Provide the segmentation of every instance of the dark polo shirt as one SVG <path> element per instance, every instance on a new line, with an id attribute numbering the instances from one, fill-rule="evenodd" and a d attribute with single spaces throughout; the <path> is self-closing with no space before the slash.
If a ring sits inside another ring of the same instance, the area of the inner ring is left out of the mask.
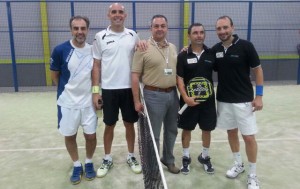
<path id="1" fill-rule="evenodd" d="M 252 101 L 254 97 L 252 84 L 251 83 L 250 73 L 250 69 L 260 66 L 260 61 L 257 53 L 252 43 L 248 41 L 241 39 L 236 35 L 233 35 L 234 39 L 232 45 L 228 48 L 226 52 L 221 42 L 216 44 L 212 49 L 215 55 L 216 59 L 216 68 L 218 72 L 217 100 L 222 102 L 233 103 L 237 103 L 248 102 Z"/>

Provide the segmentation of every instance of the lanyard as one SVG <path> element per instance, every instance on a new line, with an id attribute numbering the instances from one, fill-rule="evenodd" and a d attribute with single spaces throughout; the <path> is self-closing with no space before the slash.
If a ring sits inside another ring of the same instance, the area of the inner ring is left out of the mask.
<path id="1" fill-rule="evenodd" d="M 165 56 L 165 52 L 164 54 L 162 50 L 161 51 L 157 43 L 153 38 L 152 36 L 151 38 L 153 41 L 157 49 L 164 58 L 166 62 L 168 68 L 169 58 L 169 44 L 167 47 L 167 51 Z M 165 42 L 168 44 L 167 40 L 165 38 Z"/>

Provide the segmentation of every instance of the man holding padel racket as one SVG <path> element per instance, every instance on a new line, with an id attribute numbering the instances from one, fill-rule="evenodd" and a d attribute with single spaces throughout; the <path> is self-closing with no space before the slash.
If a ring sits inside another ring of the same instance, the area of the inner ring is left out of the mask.
<path id="1" fill-rule="evenodd" d="M 232 20 L 229 16 L 223 16 L 218 18 L 216 25 L 216 32 L 221 42 L 217 43 L 212 49 L 215 53 L 218 75 L 217 98 L 217 108 L 218 116 L 217 127 L 227 130 L 228 139 L 234 158 L 234 165 L 226 173 L 227 178 L 236 178 L 239 174 L 244 172 L 244 166 L 240 152 L 240 146 L 238 134 L 238 130 L 241 132 L 244 142 L 249 165 L 248 182 L 247 180 L 248 189 L 259 189 L 259 183 L 256 174 L 257 146 L 255 135 L 257 132 L 256 118 L 254 112 L 263 109 L 263 104 L 262 100 L 263 92 L 263 72 L 258 55 L 252 43 L 248 41 L 239 38 L 237 35 L 233 34 L 234 30 L 234 26 Z M 254 98 L 252 85 L 250 75 L 250 70 L 252 70 L 255 76 L 256 90 L 256 94 Z"/>
<path id="2" fill-rule="evenodd" d="M 202 131 L 202 150 L 197 160 L 203 165 L 205 172 L 212 174 L 214 173 L 214 169 L 210 161 L 209 152 L 211 137 L 211 131 L 215 129 L 216 123 L 216 116 L 215 97 L 213 87 L 212 73 L 215 61 L 214 55 L 211 52 L 204 44 L 205 36 L 205 30 L 202 24 L 198 23 L 194 23 L 188 27 L 188 37 L 191 43 L 187 50 L 180 53 L 177 58 L 177 83 L 178 89 L 181 95 L 180 98 L 181 109 L 178 116 L 178 127 L 182 129 L 182 142 L 183 152 L 181 172 L 187 175 L 190 171 L 190 167 L 191 159 L 189 151 L 191 136 L 191 131 L 195 129 L 197 123 Z"/>

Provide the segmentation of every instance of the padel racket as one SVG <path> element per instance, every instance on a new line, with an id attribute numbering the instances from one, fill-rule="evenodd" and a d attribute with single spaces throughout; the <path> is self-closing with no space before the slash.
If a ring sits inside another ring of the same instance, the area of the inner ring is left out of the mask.
<path id="1" fill-rule="evenodd" d="M 195 101 L 198 102 L 203 102 L 210 98 L 212 96 L 213 92 L 213 86 L 211 82 L 207 79 L 203 77 L 193 77 L 188 83 L 186 87 L 186 91 L 188 96 L 191 97 L 195 97 Z M 185 110 L 188 106 L 187 104 L 183 104 L 185 105 L 179 110 L 178 114 L 181 115 Z"/>

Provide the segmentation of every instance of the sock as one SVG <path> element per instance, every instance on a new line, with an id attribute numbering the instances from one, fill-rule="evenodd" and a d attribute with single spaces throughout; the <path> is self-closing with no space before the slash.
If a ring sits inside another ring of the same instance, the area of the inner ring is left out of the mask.
<path id="1" fill-rule="evenodd" d="M 81 167 L 82 166 L 80 161 L 78 160 L 74 162 L 73 161 L 73 166 L 76 167 Z"/>
<path id="2" fill-rule="evenodd" d="M 249 162 L 249 175 L 254 174 L 252 175 L 256 175 L 256 163 L 253 163 Z"/>
<path id="3" fill-rule="evenodd" d="M 85 163 L 85 164 L 90 163 L 92 163 L 92 159 L 86 158 Z"/>
<path id="4" fill-rule="evenodd" d="M 135 153 L 128 153 L 127 160 L 131 158 L 131 157 L 135 157 L 134 154 Z"/>
<path id="5" fill-rule="evenodd" d="M 105 154 L 104 159 L 107 160 L 112 161 L 112 158 L 110 154 Z"/>
<path id="6" fill-rule="evenodd" d="M 189 158 L 190 157 L 189 152 L 189 148 L 183 148 L 183 156 L 185 156 Z"/>
<path id="7" fill-rule="evenodd" d="M 242 158 L 240 152 L 234 152 L 233 155 L 234 159 L 238 164 L 242 164 Z"/>
<path id="8" fill-rule="evenodd" d="M 203 147 L 202 152 L 202 158 L 206 158 L 208 156 L 209 152 L 209 148 Z"/>

